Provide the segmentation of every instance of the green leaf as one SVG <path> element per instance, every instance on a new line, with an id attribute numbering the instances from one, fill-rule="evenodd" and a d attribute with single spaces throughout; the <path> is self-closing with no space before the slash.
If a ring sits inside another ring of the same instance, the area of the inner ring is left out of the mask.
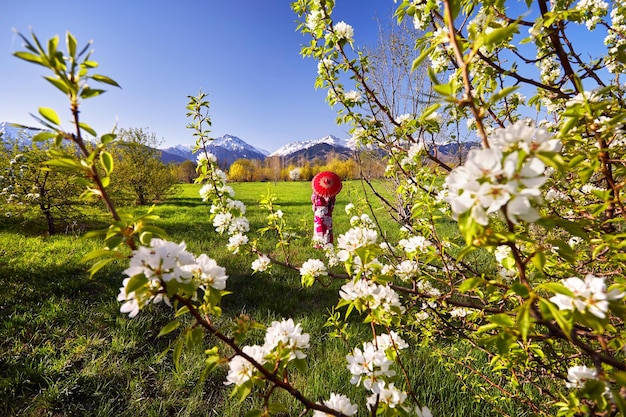
<path id="1" fill-rule="evenodd" d="M 54 86 L 58 89 L 65 94 L 68 94 L 70 90 L 65 80 L 62 80 L 57 77 L 49 76 L 45 76 L 44 78 L 48 81 Z"/>
<path id="2" fill-rule="evenodd" d="M 483 36 L 483 46 L 491 46 L 496 45 L 509 38 L 514 34 L 519 32 L 517 22 L 513 22 L 501 28 L 495 29 Z"/>
<path id="3" fill-rule="evenodd" d="M 107 175 L 111 175 L 109 174 L 113 171 L 114 163 L 113 156 L 108 152 L 101 152 L 100 155 L 100 160 L 104 168 Z"/>
<path id="4" fill-rule="evenodd" d="M 120 86 L 117 82 L 110 78 L 106 76 L 99 74 L 95 74 L 90 77 L 96 81 L 114 86 L 122 88 Z"/>
<path id="5" fill-rule="evenodd" d="M 125 287 L 126 293 L 129 294 L 138 290 L 144 286 L 148 283 L 148 280 L 143 273 L 134 276 L 130 278 Z"/>
<path id="6" fill-rule="evenodd" d="M 305 274 L 307 275 L 302 275 L 301 279 L 301 283 L 302 287 L 306 288 L 310 287 L 314 284 L 315 280 L 314 276 L 311 274 Z"/>
<path id="7" fill-rule="evenodd" d="M 262 411 L 257 409 L 254 409 L 247 412 L 244 417 L 260 417 L 263 415 Z"/>
<path id="8" fill-rule="evenodd" d="M 238 398 L 239 402 L 240 403 L 244 401 L 248 396 L 251 392 L 251 383 L 252 382 L 248 381 L 244 383 L 235 387 L 231 393 L 231 396 L 235 396 Z M 254 411 L 253 409 L 251 412 Z"/>
<path id="9" fill-rule="evenodd" d="M 100 249 L 102 250 L 95 250 L 88 253 L 82 258 L 81 257 L 81 262 L 87 262 L 97 258 L 104 257 L 109 257 L 113 254 L 110 250 L 104 249 Z"/>
<path id="10" fill-rule="evenodd" d="M 504 97 L 508 96 L 509 95 L 515 91 L 518 90 L 519 86 L 512 86 L 510 87 L 506 87 L 502 89 L 492 96 L 491 96 L 489 101 L 492 103 L 495 103 L 499 101 Z"/>
<path id="11" fill-rule="evenodd" d="M 40 107 L 39 110 L 39 114 L 47 120 L 55 125 L 59 126 L 60 124 L 60 119 L 58 115 L 54 109 L 50 108 Z"/>
<path id="12" fill-rule="evenodd" d="M 489 321 L 500 326 L 501 327 L 513 327 L 515 324 L 513 318 L 505 314 L 495 314 L 495 315 L 488 317 L 488 322 Z"/>
<path id="13" fill-rule="evenodd" d="M 517 316 L 517 327 L 520 332 L 522 336 L 523 341 L 526 342 L 528 337 L 529 332 L 532 326 L 533 321 L 530 310 L 531 304 L 530 300 L 522 305 L 518 311 Z"/>
<path id="14" fill-rule="evenodd" d="M 13 54 L 15 56 L 26 61 L 38 64 L 44 66 L 46 66 L 41 56 L 30 53 L 24 51 L 20 51 Z"/>
<path id="15" fill-rule="evenodd" d="M 33 142 L 40 142 L 48 140 L 55 137 L 57 135 L 54 132 L 42 131 L 33 136 L 32 139 Z"/>
<path id="16" fill-rule="evenodd" d="M 219 354 L 219 350 L 217 346 L 215 346 L 210 349 L 205 350 L 206 359 L 205 360 L 205 372 L 210 372 L 219 364 L 221 359 Z"/>
<path id="17" fill-rule="evenodd" d="M 562 284 L 557 282 L 546 282 L 537 286 L 538 289 L 544 289 L 555 293 L 560 294 L 566 295 L 573 298 L 574 294 L 569 289 Z"/>
<path id="18" fill-rule="evenodd" d="M 540 299 L 539 301 L 541 309 L 547 309 L 550 313 L 552 317 L 557 323 L 567 338 L 570 339 L 573 326 L 572 320 L 567 320 L 560 310 L 552 303 L 544 299 Z"/>
<path id="19" fill-rule="evenodd" d="M 445 97 L 449 97 L 453 95 L 453 90 L 450 84 L 436 84 L 438 85 L 433 85 L 433 87 L 434 91 Z"/>
<path id="20" fill-rule="evenodd" d="M 416 58 L 413 62 L 411 68 L 411 72 L 414 72 L 431 53 L 435 50 L 436 46 L 437 45 L 432 45 L 424 50 L 423 50 L 419 57 Z"/>
<path id="21" fill-rule="evenodd" d="M 41 164 L 48 166 L 55 166 L 64 168 L 79 169 L 83 170 L 82 169 L 81 165 L 76 161 L 72 159 L 68 158 L 56 158 L 58 159 L 54 159 L 47 161 L 46 161 Z"/>
<path id="22" fill-rule="evenodd" d="M 545 267 L 546 261 L 546 259 L 545 255 L 542 251 L 538 251 L 533 255 L 531 259 L 533 264 L 539 271 L 543 271 Z"/>
<path id="23" fill-rule="evenodd" d="M 94 276 L 98 271 L 108 264 L 115 260 L 116 259 L 112 257 L 110 258 L 103 259 L 93 264 L 89 269 L 90 274 L 90 278 Z"/>
<path id="24" fill-rule="evenodd" d="M 68 53 L 70 57 L 74 57 L 76 56 L 76 52 L 77 42 L 75 37 L 68 31 L 66 34 L 66 42 Z"/>
<path id="25" fill-rule="evenodd" d="M 173 354 L 173 362 L 176 370 L 180 370 L 180 360 L 182 353 L 182 352 L 184 345 L 184 340 L 183 338 L 179 338 L 176 343 L 174 347 Z"/>
<path id="26" fill-rule="evenodd" d="M 106 239 L 105 244 L 108 248 L 112 250 L 118 247 L 122 244 L 124 240 L 124 236 L 120 235 L 115 235 Z"/>
<path id="27" fill-rule="evenodd" d="M 181 323 L 177 320 L 173 320 L 163 327 L 157 336 L 158 337 L 160 337 L 168 334 L 173 331 L 179 327 Z"/>
<path id="28" fill-rule="evenodd" d="M 100 95 L 105 92 L 106 92 L 106 90 L 98 89 L 85 88 L 81 91 L 80 96 L 83 100 L 84 99 L 95 97 Z"/>
<path id="29" fill-rule="evenodd" d="M 153 233 L 143 230 L 141 234 L 140 235 L 139 239 L 142 244 L 146 246 L 149 246 L 151 241 L 153 237 Z"/>
<path id="30" fill-rule="evenodd" d="M 466 280 L 459 286 L 458 291 L 462 293 L 465 293 L 485 283 L 486 282 L 484 278 L 478 277 L 473 277 L 475 278 L 470 278 Z"/>
<path id="31" fill-rule="evenodd" d="M 91 135 L 95 137 L 97 137 L 97 134 L 95 130 L 85 123 L 81 123 L 83 122 L 79 123 L 79 127 Z"/>
<path id="32" fill-rule="evenodd" d="M 54 36 L 48 40 L 48 55 L 50 58 L 55 57 L 57 52 L 58 48 L 59 39 L 58 36 Z"/>
<path id="33" fill-rule="evenodd" d="M 511 286 L 511 290 L 516 294 L 524 298 L 526 298 L 529 296 L 529 292 L 528 288 L 524 285 L 520 283 L 513 283 Z"/>
<path id="34" fill-rule="evenodd" d="M 108 134 L 102 135 L 101 139 L 100 139 L 102 144 L 105 145 L 115 140 L 116 136 L 115 134 L 110 133 Z"/>

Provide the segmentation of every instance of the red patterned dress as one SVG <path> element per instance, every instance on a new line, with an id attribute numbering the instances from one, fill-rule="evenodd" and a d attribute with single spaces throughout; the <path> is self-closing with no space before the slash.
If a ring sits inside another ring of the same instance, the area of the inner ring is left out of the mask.
<path id="1" fill-rule="evenodd" d="M 335 203 L 335 197 L 323 197 L 313 192 L 311 199 L 312 203 L 312 209 L 314 213 L 314 226 L 313 239 L 314 247 L 320 248 L 328 244 L 333 244 L 332 215 Z"/>

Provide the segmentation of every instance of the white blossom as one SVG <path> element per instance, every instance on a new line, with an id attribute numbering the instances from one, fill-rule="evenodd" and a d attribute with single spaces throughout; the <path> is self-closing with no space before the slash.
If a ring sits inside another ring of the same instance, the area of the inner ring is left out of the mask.
<path id="1" fill-rule="evenodd" d="M 394 382 L 387 385 L 382 381 L 381 381 L 373 394 L 367 399 L 367 403 L 370 409 L 376 406 L 377 403 L 381 403 L 385 404 L 390 408 L 395 408 L 396 406 L 400 405 L 405 401 L 407 396 L 406 393 L 400 390 L 395 387 Z"/>
<path id="2" fill-rule="evenodd" d="M 230 360 L 229 367 L 229 371 L 224 385 L 229 385 L 233 384 L 237 385 L 241 385 L 251 379 L 257 371 L 255 367 L 246 359 L 241 356 L 237 355 Z M 265 356 L 268 352 L 260 346 L 254 345 L 252 346 L 243 346 L 242 351 L 258 363 L 262 365 L 266 362 Z"/>
<path id="3" fill-rule="evenodd" d="M 327 268 L 321 260 L 317 259 L 310 259 L 305 261 L 301 267 L 299 271 L 302 276 L 308 276 L 317 277 L 321 275 L 327 275 Z"/>
<path id="4" fill-rule="evenodd" d="M 226 285 L 226 281 L 228 278 L 225 268 L 218 265 L 216 261 L 205 254 L 201 254 L 196 260 L 194 264 L 187 265 L 182 268 L 189 271 L 200 281 L 200 286 L 205 288 L 209 286 L 219 290 L 224 290 Z"/>
<path id="5" fill-rule="evenodd" d="M 352 26 L 342 21 L 340 21 L 333 26 L 333 30 L 337 36 L 340 40 L 342 39 L 348 42 L 352 42 L 354 34 L 354 30 Z"/>
<path id="6" fill-rule="evenodd" d="M 301 325 L 298 322 L 297 326 L 291 318 L 283 321 L 273 321 L 271 325 L 266 332 L 264 347 L 265 351 L 270 352 L 278 346 L 290 350 L 289 360 L 306 358 L 306 355 L 302 350 L 308 348 L 310 336 L 306 333 L 302 333 Z"/>
<path id="7" fill-rule="evenodd" d="M 227 249 L 234 254 L 238 254 L 240 247 L 248 243 L 249 240 L 247 236 L 241 233 L 237 233 L 230 236 L 229 241 L 227 245 Z"/>
<path id="8" fill-rule="evenodd" d="M 271 263 L 270 259 L 265 255 L 260 255 L 252 264 L 252 270 L 255 272 L 262 272 L 267 270 Z"/>
<path id="9" fill-rule="evenodd" d="M 351 403 L 348 397 L 342 394 L 331 393 L 329 400 L 322 401 L 324 405 L 331 409 L 339 412 L 347 416 L 352 416 L 356 414 L 358 410 L 358 406 Z M 314 417 L 323 417 L 332 416 L 321 411 L 315 410 L 313 416 Z"/>
<path id="10" fill-rule="evenodd" d="M 588 312 L 599 318 L 605 318 L 608 311 L 609 301 L 622 299 L 625 294 L 615 289 L 607 292 L 606 286 L 604 278 L 595 276 L 591 274 L 586 274 L 584 281 L 577 277 L 572 277 L 561 280 L 561 282 L 568 290 L 572 292 L 573 296 L 569 296 L 564 294 L 557 294 L 549 299 L 562 310 L 576 310 L 582 312 Z"/>
<path id="11" fill-rule="evenodd" d="M 569 367 L 568 372 L 566 386 L 569 388 L 582 388 L 587 380 L 597 380 L 598 375 L 596 369 L 580 365 Z"/>
<path id="12" fill-rule="evenodd" d="M 354 348 L 352 353 L 346 356 L 348 363 L 347 369 L 353 374 L 350 382 L 355 385 L 362 383 L 366 389 L 371 390 L 375 387 L 375 383 L 382 377 L 394 377 L 395 371 L 390 368 L 393 363 L 386 355 L 384 351 L 376 348 L 371 342 L 364 342 L 362 349 L 358 348 Z"/>

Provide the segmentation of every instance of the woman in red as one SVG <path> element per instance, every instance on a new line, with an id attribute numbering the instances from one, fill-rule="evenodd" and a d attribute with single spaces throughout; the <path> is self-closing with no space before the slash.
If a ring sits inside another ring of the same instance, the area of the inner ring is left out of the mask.
<path id="1" fill-rule="evenodd" d="M 332 213 L 334 208 L 335 200 L 335 196 L 325 197 L 313 192 L 311 199 L 312 203 L 312 207 L 314 214 L 314 226 L 313 239 L 314 247 L 321 248 L 328 244 L 333 244 Z"/>
<path id="2" fill-rule="evenodd" d="M 315 248 L 320 248 L 333 243 L 333 235 L 332 214 L 335 203 L 335 196 L 341 191 L 342 187 L 341 178 L 335 173 L 328 171 L 317 173 L 311 183 L 313 191 L 311 199 L 314 216 L 314 222 L 313 243 Z"/>

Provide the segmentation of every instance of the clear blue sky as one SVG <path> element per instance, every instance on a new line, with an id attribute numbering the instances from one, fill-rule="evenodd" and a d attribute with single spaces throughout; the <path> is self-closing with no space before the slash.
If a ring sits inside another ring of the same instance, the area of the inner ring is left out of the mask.
<path id="1" fill-rule="evenodd" d="M 0 16 L 0 121 L 38 126 L 29 113 L 36 114 L 39 106 L 55 108 L 64 121 L 70 119 L 67 100 L 41 76 L 47 75 L 44 68 L 13 57 L 13 53 L 23 49 L 21 39 L 14 33 L 14 29 L 29 37 L 31 28 L 42 42 L 58 33 L 63 43 L 66 31 L 73 33 L 81 46 L 93 39 L 93 59 L 101 65 L 96 71 L 117 80 L 122 89 L 107 86 L 105 95 L 83 101 L 81 117 L 100 134 L 110 131 L 116 123 L 121 128 L 146 128 L 164 142 L 161 147 L 194 143 L 186 116 L 187 96 L 197 94 L 200 89 L 209 95 L 212 137 L 232 134 L 259 148 L 272 151 L 289 142 L 316 139 L 331 134 L 343 138 L 347 137 L 347 127 L 335 125 L 336 114 L 325 101 L 326 91 L 313 88 L 318 63 L 300 56 L 300 46 L 309 40 L 296 31 L 296 15 L 290 10 L 290 0 L 54 0 L 3 1 Z M 335 20 L 344 20 L 354 26 L 356 43 L 372 43 L 376 40 L 378 24 L 374 18 L 389 18 L 394 6 L 392 1 L 370 0 L 337 0 Z M 69 122 L 62 125 L 69 129 Z"/>

